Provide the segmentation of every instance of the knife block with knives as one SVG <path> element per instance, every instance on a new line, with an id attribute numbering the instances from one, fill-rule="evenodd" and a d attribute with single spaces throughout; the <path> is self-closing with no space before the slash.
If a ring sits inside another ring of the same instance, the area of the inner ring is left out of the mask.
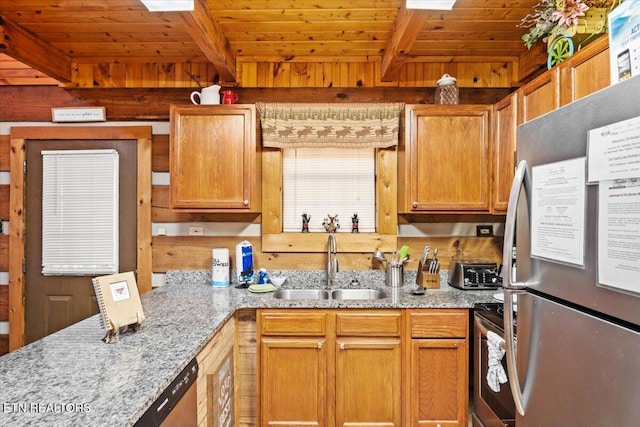
<path id="1" fill-rule="evenodd" d="M 423 253 L 418 265 L 416 280 L 417 285 L 427 289 L 436 289 L 440 288 L 440 276 L 439 272 L 440 268 L 440 264 L 437 258 L 438 249 L 435 250 L 433 258 L 429 258 L 430 247 L 426 246 L 423 251 Z"/>

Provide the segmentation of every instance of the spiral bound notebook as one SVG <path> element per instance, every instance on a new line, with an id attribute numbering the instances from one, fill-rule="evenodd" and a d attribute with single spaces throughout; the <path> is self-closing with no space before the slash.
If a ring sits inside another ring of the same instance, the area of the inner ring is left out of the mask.
<path id="1" fill-rule="evenodd" d="M 92 279 L 93 284 L 101 314 L 101 320 L 106 333 L 103 340 L 109 343 L 116 342 L 120 332 L 131 329 L 135 332 L 137 330 L 144 319 L 144 315 L 134 274 L 132 271 L 97 277 Z"/>

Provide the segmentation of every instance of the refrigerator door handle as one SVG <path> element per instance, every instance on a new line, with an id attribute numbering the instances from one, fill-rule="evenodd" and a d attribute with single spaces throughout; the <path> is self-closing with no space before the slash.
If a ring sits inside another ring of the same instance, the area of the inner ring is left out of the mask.
<path id="1" fill-rule="evenodd" d="M 512 251 L 515 240 L 515 229 L 518 203 L 523 187 L 528 196 L 530 185 L 530 181 L 527 173 L 528 165 L 526 161 L 522 160 L 516 169 L 509 199 L 505 225 L 503 255 L 504 289 L 504 335 L 508 376 L 511 390 L 516 408 L 519 414 L 524 416 L 523 392 L 521 388 L 517 370 L 516 340 L 514 335 L 513 298 L 526 292 L 526 282 L 513 282 L 512 272 L 513 264 Z"/>
<path id="2" fill-rule="evenodd" d="M 518 203 L 522 188 L 525 188 L 525 193 L 529 193 L 530 184 L 527 172 L 528 166 L 527 161 L 523 160 L 518 165 L 515 172 L 509 198 L 505 226 L 503 245 L 503 267 L 504 277 L 503 284 L 504 288 L 515 289 L 526 289 L 526 284 L 522 282 L 513 282 L 512 272 L 513 270 L 513 260 L 512 253 L 515 240 L 515 229 Z"/>

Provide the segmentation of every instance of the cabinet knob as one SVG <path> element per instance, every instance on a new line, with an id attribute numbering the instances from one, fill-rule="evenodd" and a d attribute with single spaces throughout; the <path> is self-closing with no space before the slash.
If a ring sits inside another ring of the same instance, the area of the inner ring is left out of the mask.
<path id="1" fill-rule="evenodd" d="M 323 344 L 322 342 L 318 342 L 317 347 L 318 349 L 322 349 L 323 345 Z"/>
<path id="2" fill-rule="evenodd" d="M 244 199 L 246 200 L 243 201 L 243 205 L 246 206 L 250 205 L 249 204 L 249 200 Z"/>
<path id="3" fill-rule="evenodd" d="M 339 348 L 342 350 L 346 349 L 345 348 L 345 343 L 340 343 Z"/>
<path id="4" fill-rule="evenodd" d="M 412 204 L 413 208 L 417 208 L 418 206 L 418 202 L 416 201 L 415 200 Z"/>

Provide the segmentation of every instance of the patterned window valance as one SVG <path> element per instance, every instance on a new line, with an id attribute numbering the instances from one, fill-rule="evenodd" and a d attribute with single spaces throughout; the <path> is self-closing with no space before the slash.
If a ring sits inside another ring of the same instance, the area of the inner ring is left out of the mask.
<path id="1" fill-rule="evenodd" d="M 349 104 L 296 103 L 255 103 L 261 115 L 263 146 L 279 148 L 384 148 L 398 145 L 399 119 L 404 103 Z"/>

